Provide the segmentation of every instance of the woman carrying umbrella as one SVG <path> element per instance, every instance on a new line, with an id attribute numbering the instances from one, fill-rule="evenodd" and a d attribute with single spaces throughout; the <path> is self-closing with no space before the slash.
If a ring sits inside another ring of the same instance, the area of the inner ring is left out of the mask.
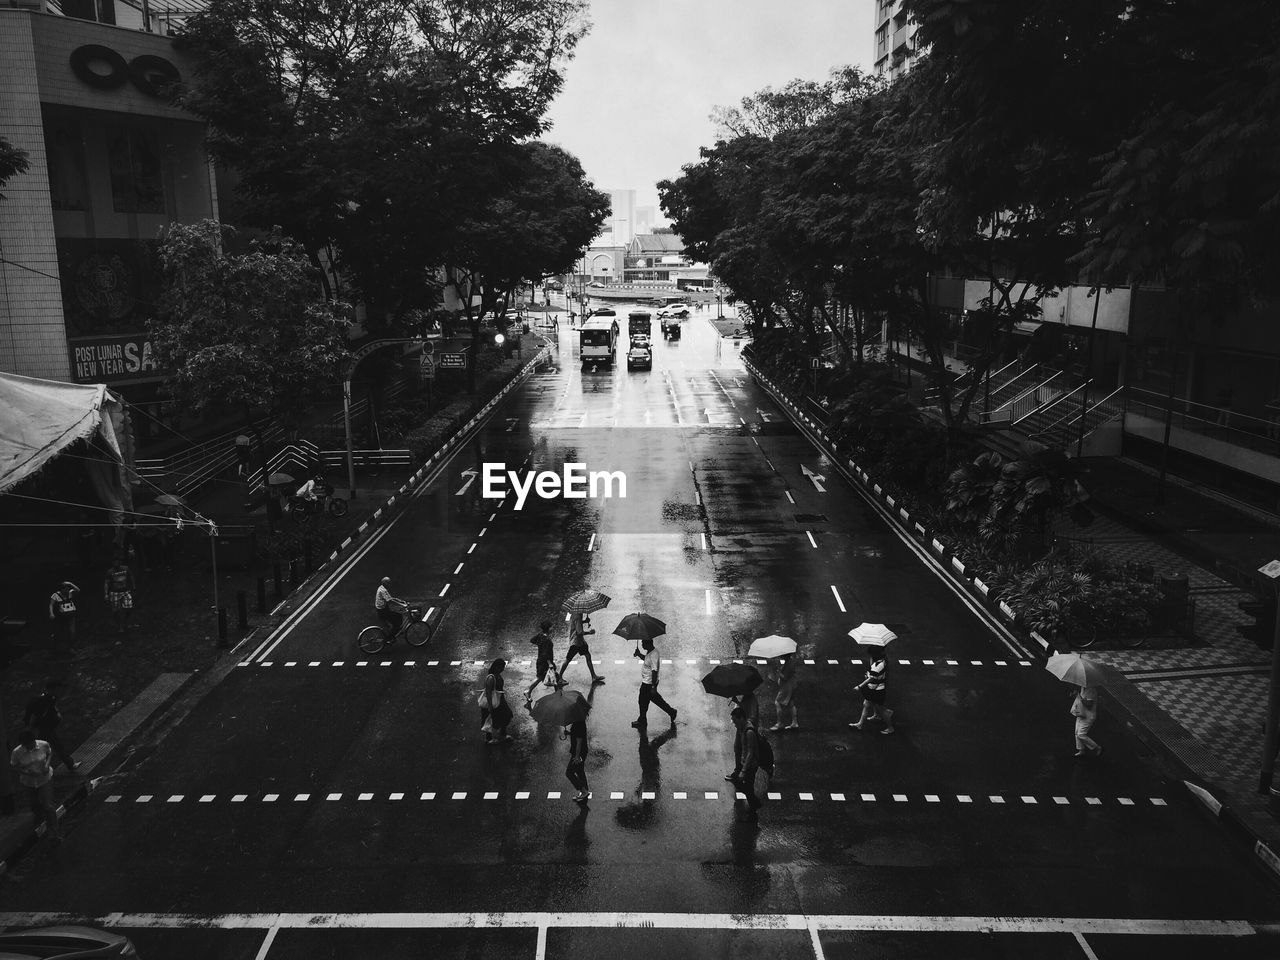
<path id="1" fill-rule="evenodd" d="M 1090 755 L 1096 757 L 1101 755 L 1103 748 L 1090 735 L 1091 729 L 1098 716 L 1096 696 L 1096 691 L 1090 686 L 1079 686 L 1073 697 L 1071 713 L 1075 719 L 1075 728 L 1074 732 L 1076 749 L 1075 758 Z"/>
<path id="2" fill-rule="evenodd" d="M 883 649 L 872 649 L 870 656 L 870 664 L 864 679 L 854 690 L 864 690 L 864 701 L 859 721 L 848 724 L 853 728 L 862 730 L 867 719 L 881 720 L 885 725 L 882 734 L 891 734 L 895 731 L 892 722 L 893 710 L 885 706 L 886 692 L 886 664 Z"/>
<path id="3" fill-rule="evenodd" d="M 501 742 L 508 742 L 513 739 L 507 732 L 507 727 L 514 715 L 505 700 L 503 674 L 507 662 L 500 657 L 491 664 L 484 682 L 484 690 L 479 699 L 479 705 L 481 709 L 482 729 L 485 733 L 486 743 Z"/>
<path id="4" fill-rule="evenodd" d="M 1077 653 L 1054 654 L 1046 661 L 1046 670 L 1061 680 L 1076 687 L 1072 697 L 1071 714 L 1075 719 L 1075 731 L 1076 757 L 1101 755 L 1103 748 L 1091 738 L 1090 731 L 1098 716 L 1096 689 L 1117 679 L 1119 674 L 1107 665 L 1082 657 Z"/>

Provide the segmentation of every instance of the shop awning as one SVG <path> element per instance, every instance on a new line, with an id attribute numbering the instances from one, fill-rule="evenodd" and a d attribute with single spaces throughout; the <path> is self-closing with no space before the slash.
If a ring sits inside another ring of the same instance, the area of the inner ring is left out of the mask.
<path id="1" fill-rule="evenodd" d="M 129 501 L 129 490 L 125 468 L 132 462 L 132 447 L 123 402 L 104 385 L 81 385 L 0 373 L 0 495 L 8 491 L 40 471 L 47 463 L 81 440 L 90 440 L 91 459 L 100 460 L 105 467 L 113 461 L 116 468 L 108 485 L 115 488 L 110 499 L 112 507 Z"/>

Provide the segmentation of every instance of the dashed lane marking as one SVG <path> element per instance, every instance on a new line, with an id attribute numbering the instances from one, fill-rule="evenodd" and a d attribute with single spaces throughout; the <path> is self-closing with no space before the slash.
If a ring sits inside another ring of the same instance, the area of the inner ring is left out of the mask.
<path id="1" fill-rule="evenodd" d="M 811 532 L 806 530 L 806 535 L 813 548 L 817 550 L 818 546 Z"/>
<path id="2" fill-rule="evenodd" d="M 329 665 L 333 668 L 364 668 L 376 663 L 383 667 L 471 667 L 487 666 L 488 661 L 397 660 L 317 661 L 255 662 L 246 660 L 238 663 L 237 668 L 274 669 L 302 667 L 313 668 Z M 687 666 L 718 665 L 724 662 L 746 663 L 767 666 L 770 661 L 756 658 L 728 658 L 686 657 L 677 659 Z M 809 666 L 846 667 L 865 667 L 867 662 L 861 659 L 807 658 L 802 662 Z M 952 660 L 945 660 L 947 666 L 990 668 L 996 669 L 1009 666 L 1009 662 L 972 660 L 962 663 Z M 937 668 L 938 661 L 931 659 L 900 659 L 893 662 L 902 667 Z M 505 660 L 509 668 L 532 667 L 536 664 L 532 659 L 518 659 L 513 656 Z M 707 590 L 707 614 L 713 613 L 713 593 Z M 844 605 L 836 588 L 831 588 L 843 612 Z M 1018 666 L 1029 667 L 1034 666 L 1030 661 L 1017 661 Z M 677 663 L 672 659 L 662 659 L 663 664 Z M 436 608 L 432 607 L 428 612 L 428 618 Z M 625 663 L 622 659 L 614 663 Z M 597 658 L 596 663 L 604 662 Z"/>
<path id="3" fill-rule="evenodd" d="M 1025 808 L 1076 807 L 1100 807 L 1110 810 L 1129 809 L 1170 808 L 1164 797 L 1098 796 L 1026 795 L 1018 794 L 977 796 L 966 794 L 851 793 L 808 790 L 767 792 L 768 799 L 779 802 L 879 803 L 940 805 L 955 804 L 973 806 L 1021 806 Z M 132 795 L 116 793 L 105 796 L 104 803 L 144 805 L 155 804 L 176 805 L 230 803 L 276 803 L 289 794 L 275 793 L 202 794 L 198 797 L 185 793 Z M 533 794 L 527 790 L 509 792 L 495 791 L 417 791 L 419 801 L 433 801 L 438 796 L 447 796 L 453 801 L 481 800 L 492 801 L 505 799 L 528 800 Z M 411 794 L 404 791 L 386 792 L 332 792 L 324 796 L 325 803 L 354 799 L 358 802 L 402 801 Z M 719 801 L 723 798 L 719 790 L 686 790 L 662 791 L 662 799 Z M 599 791 L 599 797 L 622 802 L 637 795 L 636 791 L 611 791 Z M 297 803 L 311 802 L 313 795 L 309 793 L 291 794 L 291 801 Z M 639 791 L 641 800 L 657 801 L 660 795 L 655 791 Z M 561 799 L 560 791 L 548 791 L 545 795 L 548 800 Z M 1042 798 L 1053 803 L 1041 803 Z"/>

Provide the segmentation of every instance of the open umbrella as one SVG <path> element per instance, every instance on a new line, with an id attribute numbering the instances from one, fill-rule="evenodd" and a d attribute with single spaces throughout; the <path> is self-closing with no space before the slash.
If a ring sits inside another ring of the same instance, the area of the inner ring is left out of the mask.
<path id="1" fill-rule="evenodd" d="M 1093 687 L 1105 686 L 1121 677 L 1120 673 L 1108 665 L 1085 658 L 1076 653 L 1055 654 L 1047 659 L 1045 669 L 1059 679 L 1070 684 Z"/>
<path id="2" fill-rule="evenodd" d="M 283 472 L 273 472 L 267 481 L 270 486 L 278 486 L 296 483 L 296 481 L 293 476 Z"/>
<path id="3" fill-rule="evenodd" d="M 798 647 L 796 641 L 790 638 L 777 635 L 772 635 L 754 640 L 749 649 L 747 655 L 759 659 L 771 659 L 796 653 Z"/>
<path id="4" fill-rule="evenodd" d="M 883 624 L 863 623 L 849 631 L 848 635 L 854 639 L 859 644 L 884 647 L 898 636 Z"/>
<path id="5" fill-rule="evenodd" d="M 168 506 L 185 508 L 187 505 L 184 499 L 176 495 L 167 493 L 157 496 L 154 503 Z"/>
<path id="6" fill-rule="evenodd" d="M 751 692 L 763 682 L 762 675 L 751 665 L 731 663 L 716 666 L 702 680 L 703 689 L 711 695 L 729 698 L 744 695 Z"/>
<path id="7" fill-rule="evenodd" d="M 593 589 L 587 588 L 574 593 L 563 602 L 561 610 L 572 613 L 589 613 L 603 609 L 608 606 L 611 597 Z"/>
<path id="8" fill-rule="evenodd" d="M 560 726 L 566 726 L 576 721 L 585 719 L 590 710 L 590 703 L 576 690 L 558 690 L 539 699 L 531 708 L 532 715 L 536 722 Z"/>
<path id="9" fill-rule="evenodd" d="M 652 639 L 665 633 L 666 624 L 662 621 L 645 613 L 634 613 L 626 616 L 619 622 L 612 634 L 637 642 L 644 639 Z"/>

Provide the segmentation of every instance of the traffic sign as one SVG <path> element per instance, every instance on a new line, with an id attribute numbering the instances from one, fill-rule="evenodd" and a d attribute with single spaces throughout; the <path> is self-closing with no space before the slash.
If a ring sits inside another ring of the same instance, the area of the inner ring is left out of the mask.
<path id="1" fill-rule="evenodd" d="M 810 358 L 810 368 L 816 370 L 821 368 L 822 362 L 821 358 L 815 358 Z"/>
<path id="2" fill-rule="evenodd" d="M 464 353 L 441 353 L 439 359 L 439 366 L 444 369 L 465 369 L 467 365 L 466 360 L 468 356 Z"/>
<path id="3" fill-rule="evenodd" d="M 431 356 L 424 353 L 421 358 L 420 363 L 420 374 L 423 379 L 434 379 L 435 375 L 435 364 Z"/>

